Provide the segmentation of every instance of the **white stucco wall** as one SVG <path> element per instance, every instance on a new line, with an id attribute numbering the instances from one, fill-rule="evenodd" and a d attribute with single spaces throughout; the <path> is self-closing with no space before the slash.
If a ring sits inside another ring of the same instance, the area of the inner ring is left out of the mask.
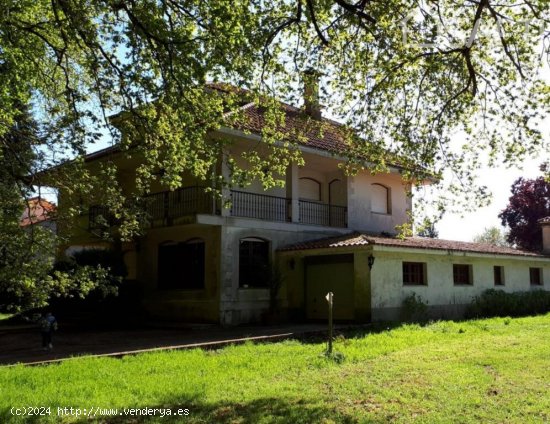
<path id="1" fill-rule="evenodd" d="M 402 182 L 401 176 L 397 173 L 372 175 L 367 171 L 363 171 L 354 177 L 348 177 L 348 224 L 349 228 L 357 231 L 396 233 L 395 226 L 401 225 L 407 221 L 407 212 L 410 207 L 410 200 L 406 195 L 406 189 Z M 372 183 L 382 184 L 390 189 L 391 203 L 391 213 L 387 214 L 375 213 L 371 211 L 372 201 Z"/>
<path id="2" fill-rule="evenodd" d="M 371 271 L 373 320 L 396 319 L 403 300 L 413 292 L 419 295 L 431 306 L 453 315 L 453 307 L 459 308 L 472 302 L 473 297 L 488 289 L 495 288 L 510 292 L 544 289 L 550 290 L 550 259 L 535 259 L 511 256 L 486 255 L 443 251 L 424 251 L 420 249 L 398 249 L 379 246 L 375 246 L 373 252 L 375 263 Z M 425 262 L 427 266 L 427 285 L 403 286 L 402 262 Z M 453 285 L 453 264 L 472 264 L 473 284 L 466 286 Z M 530 284 L 529 267 L 543 267 L 543 285 L 534 286 Z M 494 286 L 493 266 L 504 266 L 504 286 Z"/>
<path id="3" fill-rule="evenodd" d="M 546 224 L 542 226 L 543 246 L 543 251 L 548 254 L 550 254 L 550 224 Z"/>

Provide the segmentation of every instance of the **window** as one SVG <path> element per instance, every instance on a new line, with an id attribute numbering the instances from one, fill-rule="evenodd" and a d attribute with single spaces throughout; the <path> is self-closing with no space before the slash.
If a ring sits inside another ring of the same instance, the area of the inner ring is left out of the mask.
<path id="1" fill-rule="evenodd" d="M 542 268 L 533 267 L 529 269 L 530 275 L 530 284 L 533 285 L 542 285 Z"/>
<path id="2" fill-rule="evenodd" d="M 269 242 L 265 240 L 257 238 L 246 238 L 240 240 L 239 253 L 239 286 L 244 288 L 253 287 L 267 287 L 269 280 Z"/>
<path id="3" fill-rule="evenodd" d="M 403 285 L 427 285 L 426 272 L 426 263 L 416 262 L 403 262 L 402 266 L 403 272 Z"/>
<path id="4" fill-rule="evenodd" d="M 321 183 L 313 178 L 305 177 L 299 178 L 299 195 L 300 199 L 308 200 L 313 201 L 321 201 Z"/>
<path id="5" fill-rule="evenodd" d="M 390 190 L 386 186 L 376 183 L 371 185 L 372 189 L 371 206 L 371 211 L 375 213 L 386 214 L 391 214 L 390 195 Z"/>
<path id="6" fill-rule="evenodd" d="M 472 266 L 464 264 L 453 264 L 453 280 L 455 285 L 473 285 L 472 272 Z"/>
<path id="7" fill-rule="evenodd" d="M 204 289 L 205 279 L 205 242 L 201 239 L 195 238 L 182 243 L 174 243 L 162 244 L 159 246 L 158 259 L 158 287 L 161 289 L 185 289 L 189 290 L 198 289 Z"/>
<path id="8" fill-rule="evenodd" d="M 503 286 L 504 284 L 504 267 L 502 266 L 495 266 L 493 267 L 494 275 L 494 285 L 497 286 Z"/>

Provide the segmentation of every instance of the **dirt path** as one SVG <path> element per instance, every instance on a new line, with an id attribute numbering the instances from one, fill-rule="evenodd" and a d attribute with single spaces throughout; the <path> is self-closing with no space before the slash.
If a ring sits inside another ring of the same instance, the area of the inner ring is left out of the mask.
<path id="1" fill-rule="evenodd" d="M 52 351 L 43 351 L 41 347 L 41 336 L 38 329 L 30 329 L 2 331 L 0 326 L 0 365 L 22 363 L 26 364 L 63 359 L 76 356 L 89 355 L 100 355 L 119 356 L 153 350 L 166 349 L 182 349 L 196 347 L 214 348 L 233 343 L 241 343 L 248 339 L 252 339 L 268 341 L 300 336 L 305 334 L 323 332 L 327 326 L 313 324 L 264 327 L 238 327 L 225 329 L 217 327 L 162 329 L 153 329 L 105 331 L 91 331 L 61 330 L 54 334 L 53 343 L 54 347 Z"/>

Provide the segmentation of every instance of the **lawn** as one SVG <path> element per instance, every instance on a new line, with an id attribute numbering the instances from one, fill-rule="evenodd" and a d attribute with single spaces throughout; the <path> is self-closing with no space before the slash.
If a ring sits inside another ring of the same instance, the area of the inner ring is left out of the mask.
<path id="1" fill-rule="evenodd" d="M 502 318 L 464 322 L 437 322 L 425 326 L 407 325 L 391 329 L 351 334 L 336 341 L 334 348 L 346 357 L 341 363 L 322 357 L 323 343 L 291 341 L 260 345 L 248 344 L 211 351 L 195 350 L 145 354 L 117 359 L 102 358 L 70 360 L 59 365 L 0 368 L 0 422 L 33 422 L 27 417 L 18 419 L 10 414 L 10 407 L 51 406 L 51 415 L 34 422 L 89 422 L 88 418 L 58 417 L 56 407 L 101 408 L 127 408 L 189 408 L 189 415 L 182 417 L 106 417 L 94 419 L 101 422 L 280 423 L 416 422 L 435 423 L 509 423 L 548 422 L 550 418 L 550 315 L 514 319 Z"/>

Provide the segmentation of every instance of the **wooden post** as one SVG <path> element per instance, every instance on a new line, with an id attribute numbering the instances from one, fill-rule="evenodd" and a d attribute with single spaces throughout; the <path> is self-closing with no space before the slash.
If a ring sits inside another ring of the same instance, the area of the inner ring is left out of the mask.
<path id="1" fill-rule="evenodd" d="M 331 292 L 327 293 L 326 297 L 328 304 L 328 354 L 332 356 L 332 352 L 333 346 L 332 348 L 333 338 L 333 294 L 334 293 Z"/>

